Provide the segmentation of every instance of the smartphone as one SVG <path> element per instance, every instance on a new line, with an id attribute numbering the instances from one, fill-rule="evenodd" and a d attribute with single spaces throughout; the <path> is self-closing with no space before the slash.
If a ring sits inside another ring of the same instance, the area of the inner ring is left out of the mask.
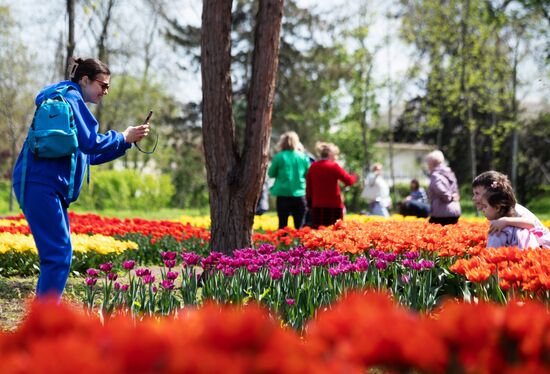
<path id="1" fill-rule="evenodd" d="M 149 112 L 144 122 L 144 124 L 148 122 L 152 116 L 153 115 L 153 111 L 149 111 Z"/>

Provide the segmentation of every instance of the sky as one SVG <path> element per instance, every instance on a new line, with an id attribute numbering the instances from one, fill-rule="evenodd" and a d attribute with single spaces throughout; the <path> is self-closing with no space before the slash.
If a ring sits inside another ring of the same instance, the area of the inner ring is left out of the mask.
<path id="1" fill-rule="evenodd" d="M 19 20 L 21 29 L 20 36 L 29 49 L 47 64 L 52 63 L 57 42 L 62 32 L 66 34 L 65 0 L 49 1 L 46 7 L 42 1 L 34 0 L 0 0 L 0 5 L 9 5 L 15 18 Z M 388 10 L 388 1 L 380 0 L 369 0 L 370 27 L 369 36 L 371 46 L 384 45 L 375 54 L 373 76 L 379 83 L 391 76 L 393 81 L 400 82 L 411 64 L 417 63 L 413 56 L 414 48 L 401 43 L 397 35 L 399 25 L 397 20 L 389 20 L 384 15 Z M 156 63 L 157 71 L 162 75 L 160 79 L 173 91 L 182 102 L 199 100 L 201 96 L 200 87 L 200 72 L 178 68 L 181 58 L 169 50 L 159 38 L 154 48 L 158 56 Z M 538 107 L 550 104 L 550 86 L 548 68 L 537 66 L 532 60 L 524 60 L 520 66 L 520 79 L 527 83 L 521 90 L 519 96 L 527 107 Z M 173 0 L 171 4 L 180 4 L 171 8 L 172 16 L 179 19 L 186 19 L 199 26 L 202 2 L 198 0 Z M 149 27 L 147 16 L 140 7 L 138 1 L 135 6 L 125 10 L 130 16 L 125 18 L 123 27 L 136 35 L 147 35 Z M 348 0 L 298 0 L 299 5 L 325 12 L 328 17 L 355 3 Z M 419 93 L 419 89 L 414 84 L 408 84 L 397 99 L 397 107 L 408 98 Z M 90 39 L 90 31 L 86 27 L 77 36 L 77 44 L 86 49 L 86 44 Z M 382 90 L 377 95 L 383 113 L 387 108 L 388 92 Z M 122 47 L 129 42 L 128 35 L 115 35 L 112 40 Z M 128 69 L 133 64 L 131 60 L 122 62 L 119 66 L 111 66 L 113 71 Z M 85 24 L 89 21 L 89 14 L 77 14 Z M 45 74 L 41 83 L 47 85 L 53 78 Z M 385 37 L 389 37 L 390 43 L 382 45 Z"/>

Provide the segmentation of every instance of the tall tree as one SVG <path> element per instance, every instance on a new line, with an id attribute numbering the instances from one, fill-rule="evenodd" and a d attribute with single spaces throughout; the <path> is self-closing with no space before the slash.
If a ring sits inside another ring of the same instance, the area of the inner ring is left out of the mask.
<path id="1" fill-rule="evenodd" d="M 65 79 L 69 79 L 70 72 L 68 70 L 70 60 L 74 53 L 76 45 L 75 42 L 75 0 L 66 0 L 66 4 L 68 20 L 68 29 L 67 52 L 65 62 L 64 75 Z"/>
<path id="2" fill-rule="evenodd" d="M 340 40 L 342 35 L 336 35 L 324 17 L 307 8 L 300 7 L 297 0 L 287 0 L 284 4 L 284 17 L 282 24 L 277 81 L 273 113 L 273 136 L 276 137 L 284 131 L 293 130 L 299 134 L 302 142 L 307 146 L 313 145 L 323 131 L 328 129 L 339 113 L 337 97 L 341 81 L 350 79 L 349 68 L 342 52 L 343 44 Z M 237 0 L 233 2 L 232 17 L 232 56 L 233 112 L 236 124 L 237 142 L 241 144 L 246 114 L 247 93 L 250 87 L 251 71 L 251 63 L 254 45 L 254 16 L 257 12 L 259 0 Z M 179 52 L 190 58 L 193 64 L 181 64 L 182 68 L 193 69 L 200 61 L 199 50 L 200 28 L 192 25 L 182 24 L 180 20 L 171 20 L 167 35 L 168 39 L 177 47 Z M 170 19 L 167 9 L 162 12 Z"/>
<path id="3" fill-rule="evenodd" d="M 448 157 L 460 181 L 467 182 L 480 170 L 486 170 L 490 164 L 502 170 L 509 170 L 509 157 L 504 162 L 503 155 L 509 151 L 504 146 L 511 133 L 512 110 L 510 104 L 510 84 L 512 57 L 504 46 L 506 17 L 502 10 L 506 4 L 497 5 L 483 0 L 449 0 L 444 7 L 438 0 L 416 0 L 411 2 L 404 2 L 403 33 L 405 39 L 415 44 L 426 62 L 425 95 L 409 108 L 421 111 L 416 114 L 407 113 L 408 117 L 419 120 L 421 132 L 428 135 L 423 138 L 441 147 Z M 402 132 L 415 125 L 405 122 L 404 116 L 397 131 Z M 464 155 L 470 155 L 465 160 Z"/>
<path id="4" fill-rule="evenodd" d="M 0 152 L 3 156 L 4 162 L 0 163 L 0 178 L 6 176 L 11 180 L 11 175 L 16 159 L 19 150 L 33 113 L 34 104 L 33 95 L 34 74 L 36 74 L 36 69 L 32 62 L 33 58 L 29 54 L 23 43 L 18 38 L 19 33 L 9 11 L 9 8 L 0 6 L 0 74 L 2 78 L 0 82 L 0 133 L 5 134 L 4 140 L 0 146 Z M 10 194 L 9 207 L 11 211 L 14 207 L 13 194 Z"/>
<path id="5" fill-rule="evenodd" d="M 203 137 L 209 189 L 212 230 L 211 249 L 228 253 L 234 249 L 250 246 L 254 213 L 265 175 L 271 130 L 271 119 L 275 89 L 281 26 L 283 11 L 283 0 L 260 0 L 256 19 L 254 49 L 252 63 L 251 83 L 248 91 L 245 134 L 243 146 L 239 149 L 237 145 L 232 106 L 231 54 L 231 0 L 204 0 L 203 7 L 201 41 L 201 56 L 203 100 Z"/>

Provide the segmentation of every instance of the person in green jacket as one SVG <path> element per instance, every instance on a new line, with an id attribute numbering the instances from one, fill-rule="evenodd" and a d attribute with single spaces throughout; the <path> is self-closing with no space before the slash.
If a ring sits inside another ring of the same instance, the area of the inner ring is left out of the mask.
<path id="1" fill-rule="evenodd" d="M 268 171 L 268 176 L 276 179 L 270 190 L 271 195 L 276 196 L 276 207 L 280 229 L 288 226 L 288 217 L 292 215 L 295 228 L 300 228 L 304 225 L 307 207 L 306 196 L 306 175 L 310 165 L 310 161 L 308 156 L 304 152 L 298 136 L 293 130 L 282 134 L 277 145 L 278 153 L 274 156 L 270 167 Z"/>

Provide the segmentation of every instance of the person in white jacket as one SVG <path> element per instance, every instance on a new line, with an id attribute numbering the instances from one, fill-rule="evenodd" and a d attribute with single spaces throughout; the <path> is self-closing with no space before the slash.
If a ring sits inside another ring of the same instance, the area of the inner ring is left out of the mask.
<path id="1" fill-rule="evenodd" d="M 382 165 L 379 163 L 375 163 L 372 167 L 370 172 L 365 179 L 364 188 L 362 192 L 362 197 L 365 198 L 368 204 L 369 215 L 373 215 L 389 217 L 389 213 L 388 209 L 391 205 L 392 201 L 391 200 L 389 187 L 382 175 Z"/>

